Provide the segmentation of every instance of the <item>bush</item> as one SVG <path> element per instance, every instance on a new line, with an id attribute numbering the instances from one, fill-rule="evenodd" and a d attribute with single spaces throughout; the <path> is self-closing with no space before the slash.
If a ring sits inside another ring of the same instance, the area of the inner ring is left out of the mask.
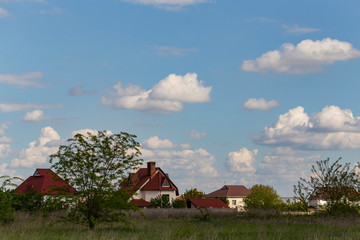
<path id="1" fill-rule="evenodd" d="M 176 199 L 174 200 L 173 200 L 171 205 L 172 205 L 173 208 L 184 208 L 186 207 L 186 203 L 185 200 Z"/>
<path id="2" fill-rule="evenodd" d="M 0 224 L 2 224 L 2 225 L 10 223 L 14 221 L 14 217 L 13 214 L 14 210 L 11 205 L 11 196 L 9 191 L 6 191 L 0 190 Z"/>
<path id="3" fill-rule="evenodd" d="M 278 209 L 283 202 L 273 187 L 267 185 L 267 186 L 259 184 L 258 186 L 258 184 L 251 187 L 251 192 L 244 200 L 246 209 Z"/>
<path id="4" fill-rule="evenodd" d="M 168 196 L 164 195 L 159 195 L 156 197 L 151 199 L 150 202 L 150 207 L 153 208 L 169 208 L 171 207 L 170 202 Z"/>

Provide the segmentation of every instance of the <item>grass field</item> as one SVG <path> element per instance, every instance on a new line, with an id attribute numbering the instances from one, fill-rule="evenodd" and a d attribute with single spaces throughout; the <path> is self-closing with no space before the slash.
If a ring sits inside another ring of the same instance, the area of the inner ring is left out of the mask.
<path id="1" fill-rule="evenodd" d="M 337 217 L 305 216 L 273 215 L 243 215 L 218 218 L 214 217 L 209 221 L 204 221 L 192 219 L 143 219 L 139 218 L 133 220 L 134 226 L 130 227 L 119 224 L 101 224 L 97 225 L 95 230 L 90 230 L 85 226 L 77 225 L 69 223 L 54 222 L 55 216 L 44 218 L 40 215 L 31 215 L 23 213 L 17 213 L 15 222 L 10 225 L 0 227 L 0 239 L 12 239 L 17 240 L 24 239 L 72 239 L 142 239 L 360 239 L 360 217 Z"/>

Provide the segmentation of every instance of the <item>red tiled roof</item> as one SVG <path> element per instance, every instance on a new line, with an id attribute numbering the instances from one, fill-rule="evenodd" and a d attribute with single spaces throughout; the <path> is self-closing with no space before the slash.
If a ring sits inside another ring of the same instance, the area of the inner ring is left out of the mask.
<path id="1" fill-rule="evenodd" d="M 21 184 L 15 189 L 15 193 L 26 193 L 32 190 L 34 190 L 40 193 L 48 194 L 52 195 L 56 194 L 62 193 L 72 194 L 76 192 L 76 190 L 62 179 L 50 169 L 36 169 L 34 175 L 29 177 Z"/>
<path id="2" fill-rule="evenodd" d="M 135 205 L 139 207 L 150 207 L 150 205 L 151 203 L 142 199 L 132 199 L 131 202 Z"/>
<path id="3" fill-rule="evenodd" d="M 244 197 L 248 196 L 251 192 L 252 191 L 248 189 L 244 186 L 242 185 L 224 185 L 222 188 L 211 193 L 207 194 L 207 197 L 211 197 L 209 198 L 216 197 Z"/>
<path id="4" fill-rule="evenodd" d="M 213 208 L 229 208 L 227 204 L 226 204 L 220 199 L 213 199 L 209 198 L 211 199 L 188 199 L 187 201 L 191 203 L 196 207 Z"/>
<path id="5" fill-rule="evenodd" d="M 126 185 L 122 187 L 125 189 L 132 189 L 136 190 L 139 189 L 149 191 L 176 191 L 176 195 L 179 195 L 178 190 L 178 189 L 175 184 L 171 181 L 168 175 L 169 174 L 164 173 L 161 168 L 157 167 L 156 167 L 154 173 L 150 176 L 149 176 L 147 168 L 141 168 L 135 173 L 130 175 Z M 163 185 L 166 180 L 169 184 L 169 186 L 163 186 Z"/>

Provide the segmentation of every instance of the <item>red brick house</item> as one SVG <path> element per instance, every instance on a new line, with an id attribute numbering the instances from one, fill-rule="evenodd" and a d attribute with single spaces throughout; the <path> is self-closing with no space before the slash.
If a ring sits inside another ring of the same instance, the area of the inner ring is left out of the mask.
<path id="1" fill-rule="evenodd" d="M 130 174 L 128 178 L 123 187 L 123 189 L 129 189 L 134 190 L 135 194 L 134 193 L 132 202 L 137 205 L 143 207 L 150 206 L 150 200 L 160 195 L 167 197 L 171 203 L 179 194 L 178 189 L 174 183 L 170 179 L 168 174 L 164 172 L 161 168 L 157 167 L 155 162 L 147 162 L 147 168 L 141 168 L 135 173 Z"/>
<path id="2" fill-rule="evenodd" d="M 21 184 L 15 189 L 15 193 L 21 193 L 25 194 L 30 191 L 35 190 L 36 192 L 48 195 L 69 194 L 73 194 L 77 191 L 73 187 L 68 184 L 60 177 L 56 174 L 50 169 L 45 169 L 37 168 L 32 176 L 29 177 Z"/>

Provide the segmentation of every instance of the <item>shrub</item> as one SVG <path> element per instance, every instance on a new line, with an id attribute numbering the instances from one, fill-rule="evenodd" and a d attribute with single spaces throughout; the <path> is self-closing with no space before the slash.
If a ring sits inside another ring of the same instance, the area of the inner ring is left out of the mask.
<path id="1" fill-rule="evenodd" d="M 171 207 L 170 202 L 168 196 L 164 195 L 159 195 L 156 197 L 151 199 L 150 202 L 150 207 L 153 208 L 169 208 Z"/>
<path id="2" fill-rule="evenodd" d="M 185 200 L 176 199 L 174 200 L 173 200 L 171 205 L 172 205 L 173 208 L 184 208 L 186 207 L 186 203 Z"/>

